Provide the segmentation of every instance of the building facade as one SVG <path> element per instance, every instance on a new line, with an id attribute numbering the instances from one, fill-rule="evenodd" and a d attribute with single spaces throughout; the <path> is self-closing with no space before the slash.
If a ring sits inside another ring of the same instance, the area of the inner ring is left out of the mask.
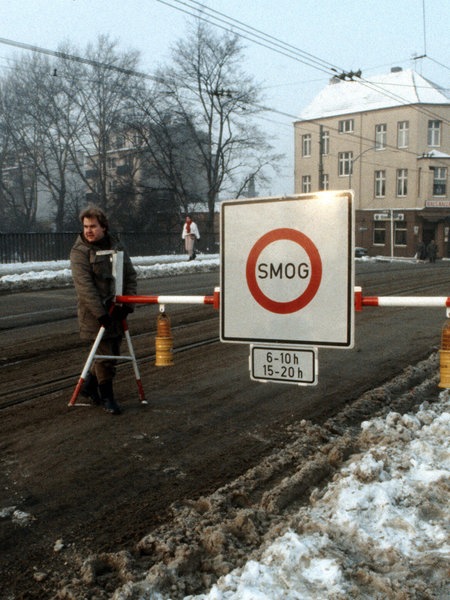
<path id="1" fill-rule="evenodd" d="M 438 257 L 450 257 L 450 204 L 449 181 L 450 155 L 450 97 L 441 89 L 413 71 L 395 68 L 389 74 L 369 79 L 357 78 L 349 80 L 334 78 L 303 112 L 301 120 L 295 122 L 295 193 L 304 193 L 326 190 L 353 189 L 355 197 L 355 245 L 367 248 L 370 255 L 409 257 L 414 256 L 421 241 L 427 245 L 433 238 L 438 246 Z"/>
<path id="2" fill-rule="evenodd" d="M 85 196 L 88 202 L 105 204 L 111 207 L 118 206 L 124 208 L 133 227 L 140 230 L 151 229 L 161 229 L 169 231 L 174 227 L 179 228 L 180 216 L 188 212 L 198 212 L 207 208 L 207 182 L 204 172 L 195 160 L 197 150 L 184 135 L 183 142 L 176 143 L 184 131 L 179 128 L 175 132 L 171 147 L 167 147 L 165 157 L 162 149 L 159 156 L 150 151 L 149 145 L 151 138 L 150 132 L 140 133 L 128 130 L 109 135 L 108 147 L 103 156 L 96 154 L 86 157 L 86 179 L 89 190 Z M 110 207 L 109 213 L 113 212 Z"/>

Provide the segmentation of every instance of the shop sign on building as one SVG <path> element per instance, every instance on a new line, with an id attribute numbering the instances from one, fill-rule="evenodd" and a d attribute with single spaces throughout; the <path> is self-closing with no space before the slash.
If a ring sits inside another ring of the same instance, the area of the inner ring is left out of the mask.
<path id="1" fill-rule="evenodd" d="M 426 200 L 425 205 L 426 208 L 450 208 L 450 200 L 442 199 L 434 199 L 432 200 Z"/>
<path id="2" fill-rule="evenodd" d="M 404 221 L 405 217 L 404 213 L 395 212 L 389 211 L 383 211 L 385 212 L 378 213 L 374 213 L 374 221 L 384 221 L 388 220 L 399 221 Z"/>

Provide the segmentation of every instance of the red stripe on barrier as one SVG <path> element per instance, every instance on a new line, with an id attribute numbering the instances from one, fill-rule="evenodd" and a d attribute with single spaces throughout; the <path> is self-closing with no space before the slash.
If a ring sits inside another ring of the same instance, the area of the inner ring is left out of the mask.
<path id="1" fill-rule="evenodd" d="M 379 305 L 379 298 L 377 297 L 373 297 L 367 296 L 369 297 L 363 297 L 362 300 L 362 304 L 363 306 L 367 306 L 378 307 Z"/>
<path id="2" fill-rule="evenodd" d="M 140 295 L 131 296 L 125 295 L 121 295 L 116 297 L 116 302 L 120 303 L 139 304 L 158 304 L 158 300 L 159 296 L 150 295 L 146 296 Z"/>
<path id="3" fill-rule="evenodd" d="M 355 288 L 354 297 L 354 302 L 355 310 L 358 311 L 362 311 L 362 291 L 360 288 L 356 289 Z"/>

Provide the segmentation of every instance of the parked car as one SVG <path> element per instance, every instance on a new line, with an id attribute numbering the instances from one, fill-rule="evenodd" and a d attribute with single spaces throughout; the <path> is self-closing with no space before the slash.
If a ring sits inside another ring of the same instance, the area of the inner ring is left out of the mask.
<path id="1" fill-rule="evenodd" d="M 355 247 L 355 258 L 360 258 L 368 256 L 368 250 L 362 247 Z"/>

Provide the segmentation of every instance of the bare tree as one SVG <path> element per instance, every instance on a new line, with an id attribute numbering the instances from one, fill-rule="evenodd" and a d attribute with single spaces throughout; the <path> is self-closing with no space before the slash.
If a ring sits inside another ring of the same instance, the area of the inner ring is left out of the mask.
<path id="1" fill-rule="evenodd" d="M 78 154 L 80 150 L 87 160 L 87 173 L 84 165 L 80 164 L 77 153 L 73 158 L 79 173 L 90 190 L 92 199 L 106 210 L 112 205 L 111 195 L 108 189 L 108 181 L 111 174 L 108 173 L 108 157 L 113 149 L 117 149 L 124 134 L 125 116 L 128 111 L 134 95 L 144 83 L 136 71 L 138 52 L 119 54 L 116 49 L 116 44 L 106 36 L 99 36 L 96 45 L 89 45 L 85 54 L 85 62 L 81 65 L 82 81 L 76 97 L 82 126 L 77 129 L 76 133 Z"/>
<path id="2" fill-rule="evenodd" d="M 141 181 L 141 190 L 144 197 L 146 191 L 165 190 L 168 203 L 164 208 L 165 212 L 176 214 L 177 220 L 181 212 L 186 212 L 194 206 L 204 208 L 207 189 L 201 157 L 199 153 L 197 139 L 200 133 L 193 137 L 191 121 L 185 122 L 183 115 L 174 110 L 173 106 L 167 103 L 166 95 L 156 87 L 145 92 L 143 96 L 136 98 L 135 112 L 130 122 L 131 129 L 137 133 L 140 146 L 140 162 L 145 174 Z"/>
<path id="3" fill-rule="evenodd" d="M 12 61 L 12 71 L 3 84 L 2 138 L 9 143 L 0 147 L 0 156 L 14 163 L 15 173 L 14 186 L 0 185 L 2 206 L 8 201 L 11 214 L 20 210 L 29 216 L 29 228 L 36 214 L 37 190 L 49 197 L 54 208 L 55 229 L 60 232 L 68 221 L 73 222 L 73 214 L 86 199 L 93 201 L 112 212 L 111 216 L 118 222 L 129 213 L 135 202 L 131 159 L 129 172 L 112 167 L 113 159 L 127 134 L 127 116 L 130 112 L 134 96 L 139 93 L 144 84 L 143 78 L 136 71 L 138 55 L 135 51 L 120 55 L 116 50 L 116 43 L 101 35 L 96 44 L 88 46 L 84 58 L 68 45 L 60 48 L 53 59 L 35 52 L 19 60 Z M 28 192 L 26 175 L 33 178 L 33 195 Z M 5 181 L 3 170 L 0 182 Z M 28 169 L 17 170 L 20 165 Z M 124 156 L 123 147 L 119 153 Z"/>
<path id="4" fill-rule="evenodd" d="M 167 105 L 166 111 L 176 115 L 190 132 L 190 138 L 196 145 L 195 157 L 198 172 L 202 172 L 206 181 L 206 193 L 208 208 L 208 229 L 213 231 L 215 205 L 220 191 L 239 196 L 245 189 L 249 180 L 254 180 L 265 176 L 264 170 L 269 166 L 273 168 L 280 158 L 273 150 L 265 135 L 253 124 L 252 117 L 262 111 L 257 84 L 240 69 L 243 59 L 243 48 L 237 36 L 227 33 L 220 36 L 199 19 L 188 36 L 177 42 L 173 51 L 173 67 L 159 71 L 159 78 L 164 83 L 160 86 Z"/>
<path id="5" fill-rule="evenodd" d="M 15 160 L 20 162 L 26 158 L 29 178 L 34 178 L 36 200 L 48 197 L 49 203 L 53 208 L 54 224 L 56 231 L 63 231 L 66 217 L 66 203 L 68 191 L 73 195 L 75 169 L 72 158 L 76 130 L 78 126 L 74 92 L 76 84 L 72 72 L 62 60 L 53 60 L 38 54 L 32 54 L 12 63 L 13 69 L 5 84 L 7 91 L 5 113 L 10 124 L 10 136 L 14 142 Z M 24 187 L 23 194 L 28 193 Z M 25 201 L 24 208 L 28 209 Z"/>
<path id="6" fill-rule="evenodd" d="M 119 53 L 115 43 L 106 36 L 100 36 L 95 44 L 90 44 L 83 56 L 66 44 L 50 59 L 36 53 L 14 62 L 12 71 L 4 81 L 1 89 L 0 136 L 0 213 L 21 221 L 20 227 L 31 228 L 35 223 L 38 193 L 44 189 L 53 203 L 55 229 L 60 232 L 72 219 L 86 198 L 107 209 L 117 225 L 125 216 L 141 228 L 153 222 L 153 214 L 175 215 L 207 205 L 209 231 L 213 231 L 215 205 L 220 191 L 236 198 L 247 193 L 250 185 L 267 177 L 268 167 L 274 169 L 278 160 L 264 134 L 253 123 L 253 117 L 261 111 L 258 87 L 241 69 L 243 49 L 237 36 L 226 34 L 219 36 L 198 20 L 188 37 L 179 41 L 174 48 L 172 67 L 161 69 L 153 89 L 148 90 L 146 79 L 136 69 L 138 62 L 138 52 Z"/>
<path id="7" fill-rule="evenodd" d="M 1 149 L 0 154 L 0 167 L 1 171 L 0 184 L 0 192 L 1 210 L 3 218 L 3 226 L 21 231 L 28 231 L 34 228 L 36 224 L 37 198 L 37 187 L 36 164 L 39 159 L 39 146 L 37 133 L 30 122 L 26 113 L 18 109 L 16 87 L 9 82 L 3 82 L 0 99 L 1 103 L 0 114 L 1 123 L 0 128 L 1 133 L 0 138 Z"/>

